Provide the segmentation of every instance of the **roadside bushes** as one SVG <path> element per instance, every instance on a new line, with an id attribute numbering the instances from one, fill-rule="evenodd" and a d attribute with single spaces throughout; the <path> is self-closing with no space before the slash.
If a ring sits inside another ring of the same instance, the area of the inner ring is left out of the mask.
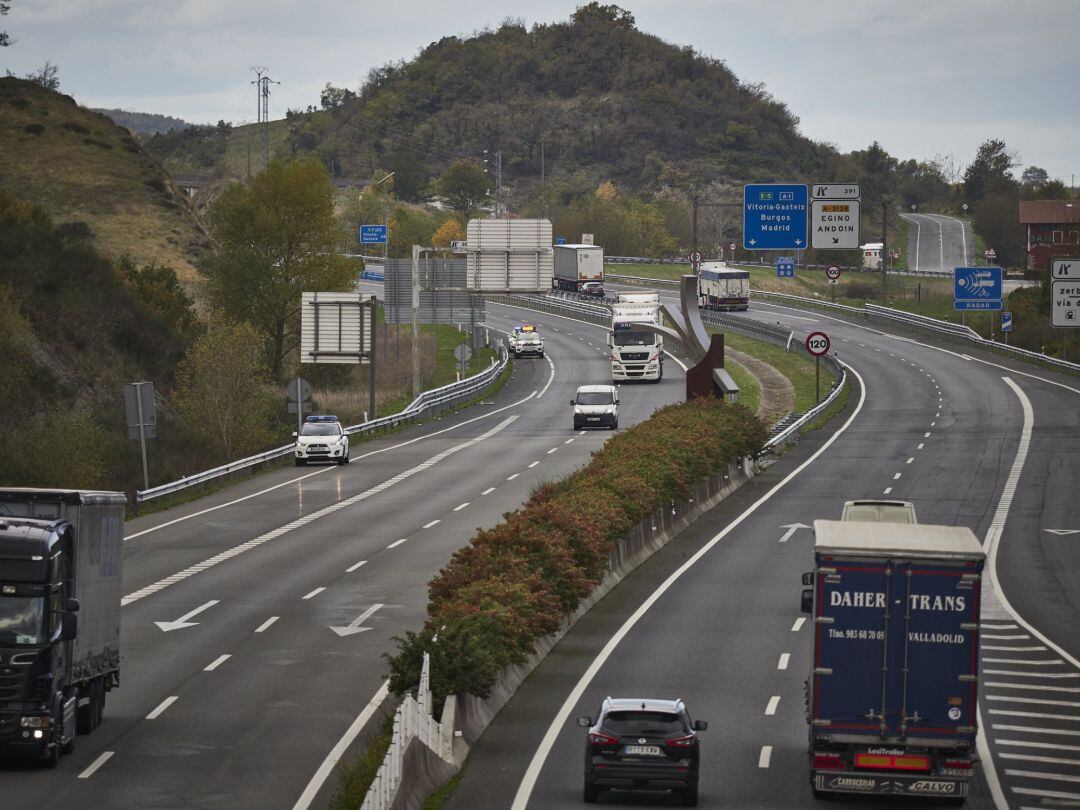
<path id="1" fill-rule="evenodd" d="M 390 667 L 390 689 L 400 696 L 418 685 L 423 652 L 431 653 L 431 689 L 438 706 L 452 693 L 469 693 L 486 699 L 502 666 L 524 662 L 538 639 L 555 631 L 604 577 L 615 542 L 646 516 L 690 495 L 694 483 L 725 468 L 728 463 L 759 451 L 767 437 L 765 425 L 748 409 L 716 400 L 698 399 L 659 409 L 650 419 L 611 438 L 586 466 L 561 481 L 540 486 L 521 509 L 506 514 L 499 525 L 478 531 L 468 546 L 459 550 L 429 584 L 428 620 L 421 632 L 395 638 L 397 653 L 384 655 Z"/>

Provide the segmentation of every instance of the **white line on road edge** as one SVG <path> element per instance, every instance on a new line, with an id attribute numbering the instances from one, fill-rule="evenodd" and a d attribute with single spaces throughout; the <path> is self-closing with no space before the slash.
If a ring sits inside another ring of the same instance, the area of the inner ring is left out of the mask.
<path id="1" fill-rule="evenodd" d="M 217 510 L 231 506 L 301 481 L 307 478 L 341 469 L 336 466 L 328 466 L 250 494 L 188 515 L 182 516 L 167 522 L 124 537 L 125 542 L 138 537 Z M 506 406 L 440 430 L 417 437 L 398 444 L 372 451 L 353 458 L 353 462 L 413 444 L 420 441 L 440 435 L 523 404 L 537 395 L 535 390 L 527 396 Z"/>
<path id="2" fill-rule="evenodd" d="M 367 563 L 367 560 L 362 560 L 345 569 L 348 574 L 353 572 Z"/>
<path id="3" fill-rule="evenodd" d="M 775 715 L 780 700 L 780 696 L 772 696 L 768 702 L 767 706 L 764 712 L 766 716 L 771 716 Z"/>
<path id="4" fill-rule="evenodd" d="M 253 632 L 258 633 L 262 633 L 264 632 L 277 621 L 280 617 L 276 616 L 272 616 L 261 625 Z"/>
<path id="5" fill-rule="evenodd" d="M 88 779 L 116 753 L 113 751 L 105 751 L 88 767 L 83 772 L 78 775 L 78 779 Z"/>
<path id="6" fill-rule="evenodd" d="M 402 538 L 390 544 L 385 548 L 392 549 L 397 547 L 406 542 L 407 542 L 407 538 Z"/>
<path id="7" fill-rule="evenodd" d="M 327 589 L 324 587 L 318 587 L 302 597 L 304 600 L 308 600 L 314 597 Z"/>
<path id="8" fill-rule="evenodd" d="M 212 662 L 204 668 L 204 671 L 213 671 L 230 658 L 232 654 L 224 654 L 219 657 Z"/>
<path id="9" fill-rule="evenodd" d="M 157 707 L 146 716 L 145 720 L 153 720 L 160 716 L 163 712 L 169 708 L 174 702 L 178 700 L 178 696 L 171 696 L 167 698 Z"/>
<path id="10" fill-rule="evenodd" d="M 549 365 L 550 371 L 549 379 L 539 392 L 536 398 L 539 399 L 543 397 L 554 380 L 555 376 L 555 367 L 553 362 L 550 357 L 545 353 L 544 357 Z"/>
<path id="11" fill-rule="evenodd" d="M 761 768 L 769 768 L 770 766 L 772 750 L 773 750 L 772 746 L 763 745 L 759 754 L 758 767 Z"/>
<path id="12" fill-rule="evenodd" d="M 124 606 L 164 589 L 182 580 L 208 569 L 291 531 L 304 527 L 314 521 L 354 505 L 359 502 L 380 493 L 418 473 L 425 471 L 459 451 L 471 447 L 501 431 L 519 417 L 514 414 L 479 436 L 447 449 L 372 488 L 318 510 L 246 542 L 233 547 L 173 575 L 123 597 L 120 603 Z"/>
<path id="13" fill-rule="evenodd" d="M 809 458 L 770 489 L 710 540 L 675 571 L 641 604 L 608 641 L 573 688 L 553 719 L 531 760 L 516 793 L 510 810 L 525 810 L 543 765 L 559 733 L 567 726 L 567 720 L 589 685 L 621 641 L 667 590 L 715 546 L 825 452 L 850 426 L 859 415 L 865 403 L 866 391 L 864 380 L 852 366 L 842 362 L 858 381 L 860 388 L 859 400 L 853 412 L 841 427 L 831 436 Z"/>
<path id="14" fill-rule="evenodd" d="M 304 791 L 293 806 L 292 810 L 306 810 L 310 805 L 340 759 L 378 708 L 382 705 L 388 694 L 388 681 L 385 681 L 369 702 L 353 722 L 346 732 L 329 753 L 309 782 Z"/>

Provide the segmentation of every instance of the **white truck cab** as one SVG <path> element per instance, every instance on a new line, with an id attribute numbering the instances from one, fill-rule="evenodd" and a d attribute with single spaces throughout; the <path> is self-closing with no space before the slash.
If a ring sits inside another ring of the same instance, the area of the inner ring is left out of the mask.
<path id="1" fill-rule="evenodd" d="M 575 397 L 571 402 L 574 409 L 573 425 L 576 431 L 588 427 L 607 427 L 613 430 L 618 428 L 618 409 L 619 401 L 617 388 L 612 385 L 585 385 L 578 388 Z"/>

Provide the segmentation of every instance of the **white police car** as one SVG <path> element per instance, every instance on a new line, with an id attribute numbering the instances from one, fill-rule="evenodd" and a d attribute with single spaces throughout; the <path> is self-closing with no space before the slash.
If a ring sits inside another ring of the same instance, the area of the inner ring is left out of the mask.
<path id="1" fill-rule="evenodd" d="M 310 415 L 298 433 L 292 433 L 296 440 L 294 452 L 296 466 L 304 466 L 309 461 L 331 461 L 340 465 L 349 464 L 349 440 L 337 417 L 332 415 Z"/>

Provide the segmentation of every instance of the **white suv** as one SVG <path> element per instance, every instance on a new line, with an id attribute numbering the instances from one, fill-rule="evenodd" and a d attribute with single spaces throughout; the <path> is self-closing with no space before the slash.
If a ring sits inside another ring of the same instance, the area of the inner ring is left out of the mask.
<path id="1" fill-rule="evenodd" d="M 332 461 L 340 465 L 349 464 L 349 440 L 337 417 L 329 415 L 309 415 L 298 433 L 292 433 L 296 440 L 294 453 L 296 466 L 304 466 L 309 461 Z"/>
<path id="2" fill-rule="evenodd" d="M 585 385 L 578 388 L 575 399 L 570 401 L 574 408 L 573 426 L 576 431 L 586 427 L 608 427 L 613 430 L 618 429 L 618 389 L 611 385 Z"/>

